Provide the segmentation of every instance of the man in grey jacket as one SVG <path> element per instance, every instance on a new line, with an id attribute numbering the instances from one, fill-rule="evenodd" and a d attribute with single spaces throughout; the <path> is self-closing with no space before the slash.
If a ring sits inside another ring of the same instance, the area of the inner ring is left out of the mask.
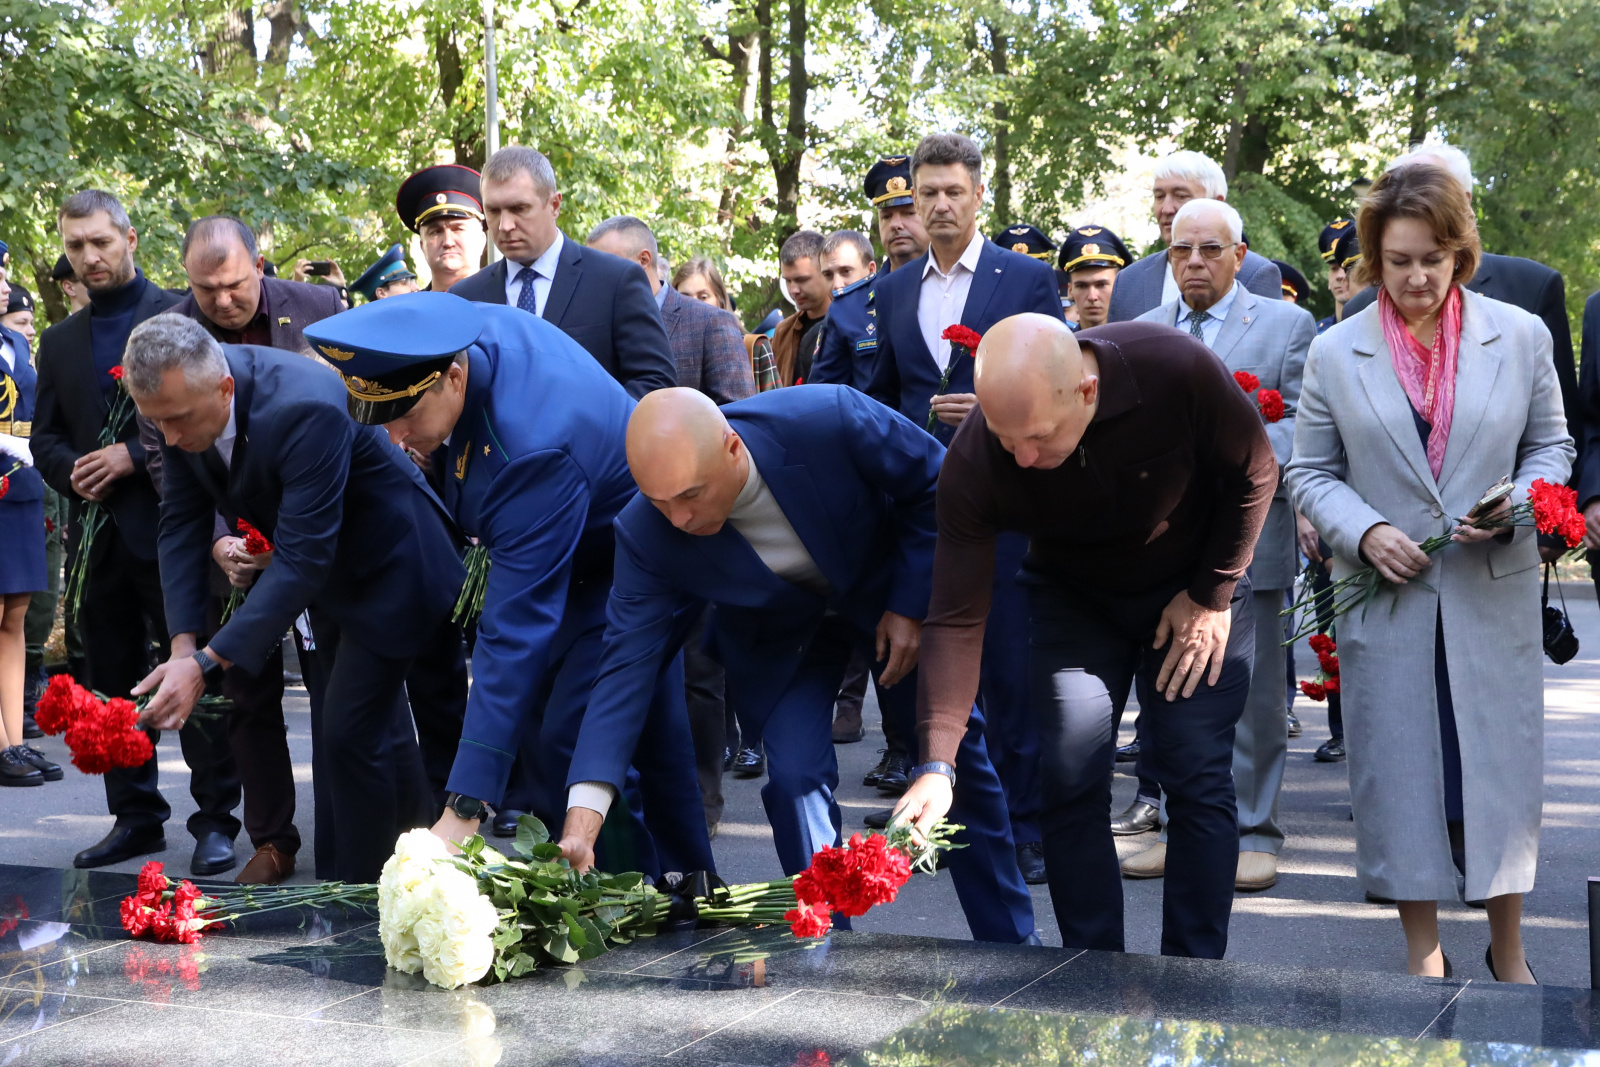
<path id="1" fill-rule="evenodd" d="M 1197 199 L 1227 200 L 1228 180 L 1219 165 L 1201 153 L 1181 150 L 1165 158 L 1156 166 L 1153 190 L 1153 213 L 1158 224 L 1163 245 L 1171 245 L 1174 216 L 1185 203 Z M 1132 263 L 1119 273 L 1111 302 L 1108 322 L 1131 321 L 1158 307 L 1173 302 L 1179 295 L 1178 280 L 1164 253 L 1160 250 Z M 1246 250 L 1236 278 L 1244 289 L 1269 299 L 1282 300 L 1280 271 L 1268 259 Z"/>
<path id="2" fill-rule="evenodd" d="M 1139 318 L 1186 331 L 1202 340 L 1226 365 L 1260 409 L 1280 470 L 1289 460 L 1293 447 L 1294 419 L 1307 353 L 1317 330 L 1310 314 L 1292 303 L 1251 293 L 1238 280 L 1245 257 L 1240 216 L 1232 207 L 1218 200 L 1192 200 L 1175 213 L 1169 250 L 1180 285 L 1180 296 Z M 1292 586 L 1297 567 L 1294 516 L 1281 483 L 1276 491 L 1250 567 L 1256 635 L 1255 657 L 1245 711 L 1236 728 L 1233 765 L 1240 831 L 1240 856 L 1235 885 L 1240 890 L 1262 890 L 1276 884 L 1276 856 L 1285 838 L 1276 817 L 1287 752 L 1287 725 L 1282 698 L 1286 667 L 1280 614 L 1286 589 Z M 1131 877 L 1156 877 L 1164 873 L 1166 844 L 1160 843 L 1124 862 L 1124 873 Z"/>

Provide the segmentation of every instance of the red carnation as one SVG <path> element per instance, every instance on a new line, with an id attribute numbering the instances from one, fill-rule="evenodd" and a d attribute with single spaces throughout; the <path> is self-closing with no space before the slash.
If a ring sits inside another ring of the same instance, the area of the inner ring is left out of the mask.
<path id="1" fill-rule="evenodd" d="M 1322 672 L 1331 677 L 1337 676 L 1339 672 L 1339 660 L 1337 655 L 1330 653 L 1318 653 L 1318 661 Z"/>
<path id="2" fill-rule="evenodd" d="M 58 674 L 53 676 L 38 701 L 34 720 L 47 735 L 59 735 L 81 715 L 84 707 L 82 698 L 90 695 L 78 685 L 68 674 Z"/>
<path id="3" fill-rule="evenodd" d="M 151 929 L 156 915 L 156 908 L 141 896 L 131 896 L 124 899 L 120 904 L 121 924 L 131 937 L 140 937 Z"/>
<path id="4" fill-rule="evenodd" d="M 1570 547 L 1577 547 L 1582 543 L 1586 530 L 1585 518 L 1576 509 L 1576 490 L 1564 486 L 1552 485 L 1541 479 L 1536 479 L 1531 485 L 1529 493 L 1536 528 L 1540 533 L 1560 535 Z"/>
<path id="5" fill-rule="evenodd" d="M 1308 681 L 1301 681 L 1300 687 L 1303 694 L 1313 701 L 1322 701 L 1326 699 L 1327 689 L 1324 685 Z"/>
<path id="6" fill-rule="evenodd" d="M 258 556 L 271 552 L 274 548 L 264 534 L 244 519 L 238 521 L 239 532 L 244 541 L 244 550 L 252 556 Z"/>
<path id="7" fill-rule="evenodd" d="M 1281 394 L 1278 390 L 1261 390 L 1257 397 L 1259 409 L 1263 419 L 1270 424 L 1280 421 L 1285 413 L 1285 407 Z"/>
<path id="8" fill-rule="evenodd" d="M 47 534 L 53 534 L 55 531 L 55 524 L 53 519 L 47 516 L 44 521 L 45 530 Z M 0 496 L 4 496 L 1 492 Z"/>
<path id="9" fill-rule="evenodd" d="M 963 346 L 969 354 L 974 354 L 981 341 L 981 335 L 970 328 L 959 324 L 955 324 L 945 329 L 941 335 L 941 339 L 947 340 L 953 345 Z"/>
<path id="10" fill-rule="evenodd" d="M 1333 639 L 1326 633 L 1314 633 L 1308 639 L 1308 644 L 1311 650 L 1319 655 L 1336 651 L 1337 646 Z"/>
<path id="11" fill-rule="evenodd" d="M 1333 674 L 1326 678 L 1323 684 L 1323 688 L 1326 693 L 1332 693 L 1336 694 L 1341 692 L 1341 683 L 1339 675 Z"/>
<path id="12" fill-rule="evenodd" d="M 813 938 L 825 936 L 831 928 L 831 917 L 826 906 L 818 907 L 801 901 L 797 907 L 785 913 L 784 918 L 791 926 L 791 931 L 796 938 Z"/>
<path id="13" fill-rule="evenodd" d="M 115 365 L 107 372 L 114 380 L 121 381 L 124 376 L 124 368 L 120 365 Z"/>
<path id="14" fill-rule="evenodd" d="M 138 877 L 137 890 L 139 895 L 157 898 L 167 889 L 169 882 L 164 873 L 164 863 L 157 861 L 151 861 L 142 866 Z"/>
<path id="15" fill-rule="evenodd" d="M 2 499 L 9 493 L 10 481 L 9 476 L 0 476 L 0 499 Z"/>
<path id="16" fill-rule="evenodd" d="M 1235 371 L 1233 377 L 1245 393 L 1253 393 L 1259 388 L 1260 382 L 1258 377 L 1246 371 Z"/>

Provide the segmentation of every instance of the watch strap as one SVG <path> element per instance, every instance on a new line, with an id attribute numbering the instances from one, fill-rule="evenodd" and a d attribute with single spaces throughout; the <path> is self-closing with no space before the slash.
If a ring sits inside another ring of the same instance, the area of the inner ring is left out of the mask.
<path id="1" fill-rule="evenodd" d="M 209 681 L 221 675 L 223 671 L 222 665 L 218 662 L 203 649 L 193 652 L 191 658 L 201 669 L 203 678 Z"/>
<path id="2" fill-rule="evenodd" d="M 487 807 L 484 801 L 466 796 L 452 791 L 446 798 L 446 806 L 459 817 L 465 819 L 482 819 Z"/>
<path id="3" fill-rule="evenodd" d="M 927 773 L 937 773 L 948 777 L 953 784 L 956 778 L 955 768 L 951 764 L 941 761 L 930 761 L 916 766 L 911 769 L 910 775 L 913 780 Z"/>

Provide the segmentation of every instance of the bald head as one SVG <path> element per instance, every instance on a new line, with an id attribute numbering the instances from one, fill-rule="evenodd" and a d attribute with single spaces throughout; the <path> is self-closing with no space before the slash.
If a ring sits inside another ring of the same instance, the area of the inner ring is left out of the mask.
<path id="1" fill-rule="evenodd" d="M 1022 467 L 1053 468 L 1060 465 L 1078 445 L 1098 403 L 1098 364 L 1092 355 L 1083 351 L 1066 325 L 1055 317 L 1030 313 L 1001 320 L 984 335 L 976 355 L 975 390 L 989 428 Z"/>
<path id="2" fill-rule="evenodd" d="M 711 535 L 721 529 L 748 476 L 748 461 L 742 442 L 714 403 L 698 390 L 672 387 L 647 394 L 637 405 L 627 428 L 626 449 L 630 469 L 642 494 L 678 528 L 694 535 Z"/>

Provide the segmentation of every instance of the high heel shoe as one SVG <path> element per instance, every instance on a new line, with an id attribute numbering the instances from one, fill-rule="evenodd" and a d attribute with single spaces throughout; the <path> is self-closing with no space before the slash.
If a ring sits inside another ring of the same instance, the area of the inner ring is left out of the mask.
<path id="1" fill-rule="evenodd" d="M 1492 954 L 1492 945 L 1486 947 L 1484 960 L 1487 968 L 1492 977 L 1498 982 L 1500 980 L 1495 970 Z M 1531 964 L 1525 957 L 1524 961 L 1530 974 L 1534 979 L 1534 983 L 1538 984 L 1537 976 L 1533 971 Z"/>

